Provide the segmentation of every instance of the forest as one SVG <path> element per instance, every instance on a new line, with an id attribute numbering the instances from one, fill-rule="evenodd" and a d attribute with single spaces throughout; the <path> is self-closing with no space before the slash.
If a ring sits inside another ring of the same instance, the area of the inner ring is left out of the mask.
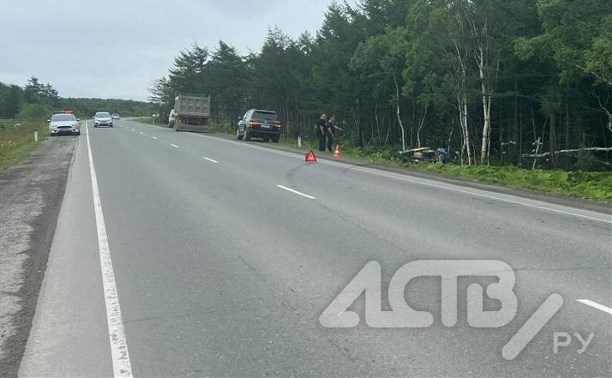
<path id="1" fill-rule="evenodd" d="M 13 84 L 7 84 L 0 82 L 0 119 L 9 119 L 42 120 L 49 118 L 53 111 L 60 110 L 67 108 L 75 109 L 77 115 L 83 118 L 91 117 L 97 111 L 104 110 L 124 116 L 149 116 L 154 109 L 149 103 L 140 101 L 117 99 L 83 98 L 60 98 L 58 91 L 49 83 L 41 83 L 37 77 L 32 76 L 23 87 Z"/>
<path id="2" fill-rule="evenodd" d="M 162 117 L 170 113 L 176 93 L 201 93 L 212 97 L 212 124 L 230 130 L 249 107 L 277 110 L 283 122 L 285 138 L 312 137 L 312 126 L 320 113 L 335 114 L 344 129 L 342 140 L 344 144 L 370 150 L 403 151 L 410 148 L 424 146 L 449 148 L 456 163 L 464 165 L 504 165 L 575 170 L 611 170 L 612 165 L 612 7 L 609 0 L 363 0 L 355 5 L 336 3 L 328 7 L 320 29 L 313 35 L 305 33 L 294 39 L 272 26 L 260 51 L 240 55 L 235 48 L 222 41 L 212 48 L 195 44 L 178 52 L 166 76 L 155 79 L 150 89 L 150 100 L 158 105 Z"/>

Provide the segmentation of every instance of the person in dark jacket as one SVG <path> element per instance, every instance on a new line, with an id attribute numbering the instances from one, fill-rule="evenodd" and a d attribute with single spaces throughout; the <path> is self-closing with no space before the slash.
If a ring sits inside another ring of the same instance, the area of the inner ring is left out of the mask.
<path id="1" fill-rule="evenodd" d="M 335 116 L 331 115 L 327 121 L 326 126 L 326 147 L 329 152 L 333 152 L 333 146 L 334 138 L 336 134 L 337 125 L 336 124 Z"/>
<path id="2" fill-rule="evenodd" d="M 319 140 L 319 151 L 325 151 L 326 138 L 327 132 L 327 118 L 326 114 L 321 114 L 320 118 L 317 121 L 315 125 L 315 131 L 317 136 Z"/>

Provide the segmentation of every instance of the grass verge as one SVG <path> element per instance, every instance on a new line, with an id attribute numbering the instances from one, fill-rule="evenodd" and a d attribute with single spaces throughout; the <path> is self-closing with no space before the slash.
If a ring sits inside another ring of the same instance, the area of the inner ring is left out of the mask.
<path id="1" fill-rule="evenodd" d="M 153 125 L 161 127 L 167 127 L 167 124 L 160 123 L 158 120 L 154 120 L 152 117 L 133 117 L 135 118 L 130 118 L 130 121 L 132 121 L 145 124 Z"/>
<path id="2" fill-rule="evenodd" d="M 463 166 L 452 164 L 427 163 L 415 164 L 402 160 L 398 155 L 399 148 L 366 148 L 344 147 L 341 151 L 343 157 L 390 167 L 402 168 L 433 173 L 446 176 L 502 185 L 522 189 L 531 190 L 578 198 L 594 200 L 601 202 L 612 203 L 612 172 L 571 172 L 559 170 L 526 169 L 513 166 L 487 166 L 483 165 L 469 166 Z M 316 142 L 307 140 L 302 143 L 302 148 L 306 150 L 310 149 L 317 150 Z M 281 143 L 293 147 L 297 147 L 296 141 L 284 139 Z"/>
<path id="3" fill-rule="evenodd" d="M 48 137 L 48 129 L 44 122 L 32 121 L 0 120 L 0 171 L 19 162 L 27 156 Z M 34 130 L 38 130 L 38 143 L 34 141 Z"/>
<path id="4" fill-rule="evenodd" d="M 492 183 L 501 184 L 522 189 L 534 190 L 570 196 L 570 197 L 588 199 L 612 203 L 612 172 L 570 172 L 558 170 L 525 169 L 512 166 L 464 166 L 432 164 L 426 164 L 419 168 L 426 171 Z"/>

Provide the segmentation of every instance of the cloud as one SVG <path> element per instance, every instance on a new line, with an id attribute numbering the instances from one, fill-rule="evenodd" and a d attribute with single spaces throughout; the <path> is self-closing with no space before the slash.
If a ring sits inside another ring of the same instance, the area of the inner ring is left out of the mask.
<path id="1" fill-rule="evenodd" d="M 166 74 L 178 52 L 191 46 L 195 42 L 213 51 L 221 39 L 242 54 L 260 49 L 269 28 L 276 25 L 289 35 L 295 38 L 307 30 L 313 33 L 320 28 L 325 12 L 333 0 L 145 0 L 56 0 L 52 1 L 30 0 L 0 0 L 0 82 L 24 85 L 30 76 L 36 76 L 43 82 L 50 82 L 63 97 L 77 97 L 128 98 L 144 100 L 148 97 L 148 88 L 154 80 Z"/>

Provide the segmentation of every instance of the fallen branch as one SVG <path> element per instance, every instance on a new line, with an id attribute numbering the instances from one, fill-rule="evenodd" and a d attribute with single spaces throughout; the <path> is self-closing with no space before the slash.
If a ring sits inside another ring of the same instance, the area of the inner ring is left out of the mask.
<path id="1" fill-rule="evenodd" d="M 573 153 L 583 151 L 612 151 L 612 147 L 589 147 L 591 148 L 569 149 L 563 150 L 559 150 L 554 152 L 555 155 L 566 153 Z M 544 157 L 550 155 L 550 152 L 543 152 L 545 153 L 535 154 L 524 154 L 520 155 L 523 157 L 534 158 Z"/>

